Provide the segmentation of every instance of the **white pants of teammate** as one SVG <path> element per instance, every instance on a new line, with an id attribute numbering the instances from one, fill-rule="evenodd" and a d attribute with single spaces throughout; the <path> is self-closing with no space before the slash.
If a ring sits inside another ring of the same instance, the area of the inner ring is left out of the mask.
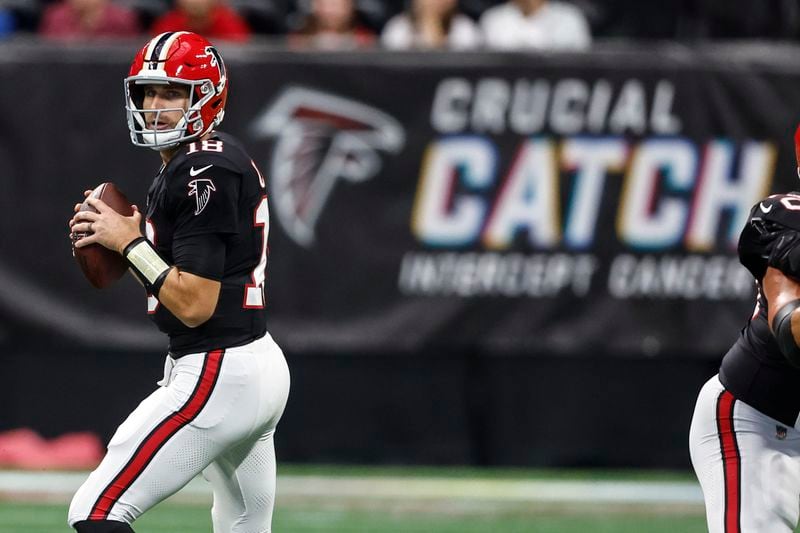
<path id="1" fill-rule="evenodd" d="M 212 519 L 215 533 L 270 533 L 274 501 L 276 469 L 273 436 L 287 400 L 290 382 L 288 368 L 281 350 L 268 334 L 248 345 L 205 353 L 190 354 L 175 361 L 168 357 L 161 386 L 140 404 L 119 427 L 109 443 L 106 457 L 76 493 L 70 506 L 68 518 L 70 525 L 82 520 L 113 520 L 131 523 L 143 513 L 181 488 L 201 471 L 213 488 Z"/>
<path id="2" fill-rule="evenodd" d="M 787 427 L 735 398 L 726 390 L 716 375 L 706 383 L 699 394 L 690 430 L 690 452 L 693 465 L 704 495 L 709 533 L 793 533 L 800 517 L 800 432 L 794 427 Z"/>

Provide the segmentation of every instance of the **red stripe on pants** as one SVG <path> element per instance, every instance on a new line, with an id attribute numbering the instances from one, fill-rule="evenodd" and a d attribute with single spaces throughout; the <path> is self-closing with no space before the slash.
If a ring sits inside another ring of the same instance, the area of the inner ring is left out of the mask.
<path id="1" fill-rule="evenodd" d="M 107 518 L 113 506 L 138 477 L 151 461 L 155 455 L 175 433 L 190 422 L 198 415 L 210 396 L 218 376 L 224 351 L 219 350 L 207 353 L 199 380 L 193 392 L 185 404 L 177 411 L 161 422 L 142 442 L 132 457 L 121 471 L 99 496 L 90 513 L 88 520 L 103 520 Z"/>
<path id="2" fill-rule="evenodd" d="M 721 393 L 718 399 L 716 416 L 723 463 L 725 504 L 724 511 L 724 533 L 741 533 L 740 517 L 741 503 L 741 461 L 733 423 L 733 415 L 735 400 L 734 396 L 726 390 Z"/>

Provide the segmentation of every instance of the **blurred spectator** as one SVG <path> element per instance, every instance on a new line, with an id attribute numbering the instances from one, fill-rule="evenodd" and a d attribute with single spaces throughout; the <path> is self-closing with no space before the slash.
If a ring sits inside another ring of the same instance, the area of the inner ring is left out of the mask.
<path id="1" fill-rule="evenodd" d="M 116 4 L 129 8 L 137 14 L 140 28 L 146 31 L 150 28 L 156 19 L 169 10 L 174 0 L 113 0 Z"/>
<path id="2" fill-rule="evenodd" d="M 157 19 L 151 28 L 152 34 L 158 34 L 169 31 L 180 31 L 185 30 L 198 33 L 211 40 L 247 41 L 250 36 L 250 30 L 245 20 L 223 0 L 176 0 L 174 8 Z"/>
<path id="3" fill-rule="evenodd" d="M 136 14 L 132 11 L 112 3 L 108 0 L 62 0 L 48 6 L 43 15 L 39 28 L 39 34 L 47 38 L 63 40 L 78 40 L 96 38 L 122 38 L 136 36 L 140 31 Z"/>
<path id="4" fill-rule="evenodd" d="M 6 37 L 12 34 L 15 30 L 16 25 L 15 20 L 13 13 L 9 10 L 0 8 L 0 38 Z"/>
<path id="5" fill-rule="evenodd" d="M 435 48 L 468 49 L 477 47 L 481 41 L 480 31 L 475 23 L 467 16 L 457 11 L 457 0 L 412 0 L 410 9 L 390 19 L 380 36 L 383 46 L 390 49 Z"/>
<path id="6" fill-rule="evenodd" d="M 13 24 L 13 28 L 15 32 L 33 33 L 38 32 L 46 5 L 53 3 L 54 0 L 38 0 L 34 1 L 30 0 L 0 0 L 0 11 L 10 13 Z"/>
<path id="7" fill-rule="evenodd" d="M 548 0 L 509 0 L 508 2 L 487 9 L 479 19 L 484 41 L 489 48 L 506 50 L 523 49 L 579 50 L 589 48 L 591 36 L 588 24 L 581 10 L 571 4 Z"/>
<path id="8" fill-rule="evenodd" d="M 230 6 L 245 19 L 252 33 L 266 35 L 279 35 L 283 36 L 288 32 L 289 4 L 289 0 L 228 0 Z"/>
<path id="9" fill-rule="evenodd" d="M 306 13 L 302 20 L 300 27 L 289 35 L 289 45 L 295 47 L 310 47 L 327 50 L 353 49 L 372 45 L 375 41 L 375 33 L 360 22 L 352 0 L 310 0 Z"/>

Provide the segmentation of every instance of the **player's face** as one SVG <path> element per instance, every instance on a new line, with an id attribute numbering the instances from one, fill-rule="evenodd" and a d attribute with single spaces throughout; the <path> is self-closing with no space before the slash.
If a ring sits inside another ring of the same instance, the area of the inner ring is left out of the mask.
<path id="1" fill-rule="evenodd" d="M 186 111 L 189 105 L 189 87 L 181 85 L 160 85 L 154 84 L 144 86 L 143 113 L 147 129 L 166 130 L 174 128 L 183 117 L 181 110 Z M 147 110 L 160 111 L 162 113 L 147 112 Z M 166 109 L 172 109 L 172 111 L 162 111 Z"/>

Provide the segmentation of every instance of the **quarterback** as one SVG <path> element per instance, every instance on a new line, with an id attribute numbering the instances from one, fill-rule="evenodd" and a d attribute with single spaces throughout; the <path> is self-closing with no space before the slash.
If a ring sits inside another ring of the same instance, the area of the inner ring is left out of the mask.
<path id="1" fill-rule="evenodd" d="M 222 58 L 213 44 L 191 32 L 166 32 L 150 40 L 136 55 L 124 84 L 128 124 L 133 144 L 159 151 L 162 164 L 148 191 L 145 209 L 125 218 L 96 197 L 86 200 L 97 212 L 75 210 L 70 227 L 79 248 L 95 243 L 120 253 L 146 290 L 148 315 L 170 340 L 163 379 L 118 428 L 109 443 L 106 456 L 75 494 L 69 510 L 68 522 L 79 533 L 131 533 L 134 520 L 201 473 L 213 487 L 212 521 L 214 533 L 270 533 L 276 470 L 273 436 L 289 395 L 289 374 L 284 355 L 266 330 L 264 289 L 269 221 L 264 179 L 237 139 L 214 130 L 223 119 L 228 91 L 228 75 Z"/>
<path id="2" fill-rule="evenodd" d="M 756 280 L 757 298 L 755 310 L 736 341 L 724 357 L 718 374 L 710 379 L 699 393 L 689 435 L 691 459 L 704 494 L 709 533 L 793 533 L 800 519 L 800 340 L 800 284 L 796 280 L 800 279 L 800 193 L 771 195 L 754 206 L 740 237 L 738 250 L 740 260 Z"/>

